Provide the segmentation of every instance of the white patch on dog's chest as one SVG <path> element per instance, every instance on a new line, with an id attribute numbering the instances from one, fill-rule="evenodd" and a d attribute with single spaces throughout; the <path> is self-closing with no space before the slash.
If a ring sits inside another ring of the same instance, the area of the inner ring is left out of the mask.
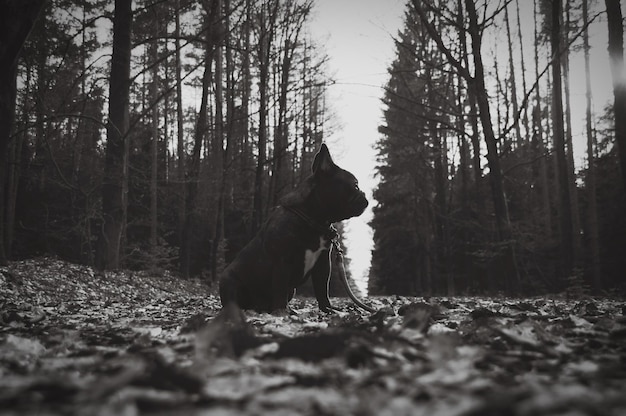
<path id="1" fill-rule="evenodd" d="M 313 267 L 317 261 L 320 255 L 327 248 L 328 241 L 322 237 L 320 237 L 319 247 L 316 251 L 309 250 L 305 250 L 304 259 L 304 269 L 303 276 L 306 276 L 307 274 Z"/>

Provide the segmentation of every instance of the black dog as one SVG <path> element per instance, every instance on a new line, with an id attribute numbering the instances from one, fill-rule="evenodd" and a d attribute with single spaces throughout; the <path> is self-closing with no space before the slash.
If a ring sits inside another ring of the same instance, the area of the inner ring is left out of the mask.
<path id="1" fill-rule="evenodd" d="M 233 301 L 242 309 L 253 309 L 260 312 L 271 312 L 286 308 L 295 293 L 295 288 L 311 276 L 315 295 L 320 309 L 326 313 L 333 309 L 328 296 L 328 285 L 331 267 L 330 254 L 337 235 L 332 223 L 362 214 L 369 203 L 360 188 L 354 175 L 334 164 L 326 145 L 323 143 L 312 164 L 312 175 L 295 189 L 280 200 L 280 206 L 273 212 L 255 237 L 247 244 L 223 273 L 220 279 L 220 297 L 223 306 Z"/>

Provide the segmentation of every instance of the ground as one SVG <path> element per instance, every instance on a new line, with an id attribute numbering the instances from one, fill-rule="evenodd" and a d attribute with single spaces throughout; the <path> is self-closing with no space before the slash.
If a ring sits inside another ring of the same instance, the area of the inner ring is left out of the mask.
<path id="1" fill-rule="evenodd" d="M 313 299 L 296 299 L 291 305 L 299 314 L 268 315 L 228 308 L 223 311 L 209 286 L 199 281 L 183 281 L 173 276 L 131 272 L 96 273 L 90 268 L 46 258 L 11 263 L 0 270 L 0 415 L 352 415 L 533 415 L 626 415 L 626 302 L 617 298 L 592 298 L 581 295 L 540 297 L 525 299 L 462 297 L 431 298 L 377 297 L 367 301 L 379 311 L 372 314 L 355 309 L 347 299 L 332 299 L 344 310 L 332 315 L 320 313 Z"/>

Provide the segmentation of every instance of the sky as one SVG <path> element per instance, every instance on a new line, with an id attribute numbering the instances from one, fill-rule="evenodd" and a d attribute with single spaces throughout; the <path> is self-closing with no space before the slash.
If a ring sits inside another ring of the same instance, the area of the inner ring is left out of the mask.
<path id="1" fill-rule="evenodd" d="M 370 205 L 364 214 L 359 217 L 346 221 L 348 254 L 351 260 L 351 272 L 357 284 L 365 293 L 373 245 L 371 228 L 366 224 L 372 219 L 372 207 L 377 203 L 372 198 L 372 191 L 376 185 L 375 171 L 376 159 L 374 145 L 379 135 L 377 130 L 382 121 L 382 87 L 388 80 L 387 68 L 394 58 L 394 46 L 392 36 L 396 36 L 402 26 L 406 0 L 317 0 L 310 28 L 314 39 L 318 39 L 329 58 L 329 71 L 338 82 L 329 88 L 329 105 L 338 120 L 339 127 L 332 136 L 326 139 L 336 164 L 354 173 L 370 201 Z M 606 22 L 601 20 L 590 27 L 592 88 L 594 101 L 594 112 L 599 113 L 612 96 L 611 76 L 608 62 Z M 574 152 L 577 168 L 584 166 L 586 143 L 584 128 L 585 109 L 584 64 L 582 53 L 572 57 L 570 64 Z M 525 46 L 525 58 L 529 85 L 534 82 L 534 65 L 532 53 L 533 22 L 532 17 L 533 1 L 519 0 Z M 492 42 L 485 42 L 482 54 L 508 54 L 500 38 Z M 500 67 L 505 72 L 508 55 L 504 55 Z M 511 20 L 513 36 L 516 36 L 516 22 Z"/>
<path id="2" fill-rule="evenodd" d="M 337 82 L 329 88 L 330 109 L 334 112 L 340 127 L 327 140 L 332 157 L 339 166 L 350 171 L 358 178 L 361 189 L 365 191 L 370 202 L 366 212 L 359 217 L 346 221 L 348 255 L 351 260 L 351 272 L 357 284 L 365 293 L 373 244 L 371 228 L 366 224 L 372 219 L 372 207 L 376 204 L 372 197 L 372 191 L 376 183 L 374 176 L 376 161 L 374 144 L 378 137 L 377 130 L 382 121 L 382 86 L 388 81 L 387 69 L 394 57 L 393 38 L 402 25 L 405 0 L 317 0 L 310 27 L 314 38 L 319 40 L 329 57 L 329 72 Z"/>

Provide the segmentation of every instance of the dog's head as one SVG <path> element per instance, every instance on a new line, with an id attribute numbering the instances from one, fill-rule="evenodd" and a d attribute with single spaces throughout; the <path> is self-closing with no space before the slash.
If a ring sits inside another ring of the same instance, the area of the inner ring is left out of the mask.
<path id="1" fill-rule="evenodd" d="M 309 210 L 313 210 L 319 218 L 332 223 L 361 215 L 368 205 L 365 195 L 358 187 L 358 182 L 354 175 L 336 165 L 333 161 L 326 145 L 322 144 L 321 148 L 315 156 L 312 166 L 312 175 L 296 189 L 281 200 L 281 204 L 285 206 L 291 206 L 306 205 Z"/>

